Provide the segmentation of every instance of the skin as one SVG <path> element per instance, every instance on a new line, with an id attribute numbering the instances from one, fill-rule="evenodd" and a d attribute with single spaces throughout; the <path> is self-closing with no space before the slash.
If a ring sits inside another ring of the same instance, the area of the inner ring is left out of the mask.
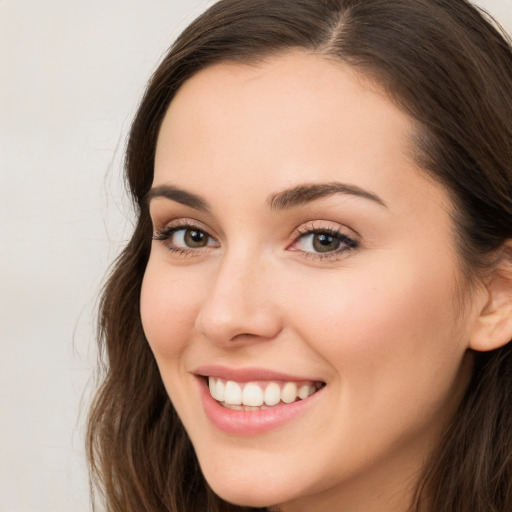
<path id="1" fill-rule="evenodd" d="M 214 491 L 230 502 L 255 506 L 278 505 L 281 511 L 405 512 L 422 465 L 452 414 L 468 381 L 471 363 L 466 351 L 482 298 L 476 290 L 461 297 L 461 275 L 450 214 L 452 206 L 445 189 L 428 178 L 410 156 L 414 123 L 374 86 L 343 65 L 300 51 L 273 57 L 255 66 L 226 63 L 209 67 L 188 80 L 178 92 L 165 117 L 158 139 L 153 186 L 171 185 L 200 196 L 209 206 L 208 212 L 159 196 L 149 202 L 156 234 L 168 227 L 192 224 L 210 236 L 207 246 L 190 250 L 183 244 L 182 231 L 167 240 L 154 240 L 142 287 L 141 308 L 144 330 L 159 367 L 167 391 L 194 445 L 203 473 Z M 249 436 L 228 435 L 214 427 L 203 410 L 194 369 L 207 364 L 241 368 L 262 368 L 324 381 L 326 385 L 305 413 L 270 432 Z M 381 202 L 351 194 L 338 193 L 283 210 L 269 206 L 269 196 L 303 184 L 333 182 L 356 186 L 379 197 Z M 337 229 L 357 242 L 357 247 L 343 246 L 320 257 L 304 231 Z"/>

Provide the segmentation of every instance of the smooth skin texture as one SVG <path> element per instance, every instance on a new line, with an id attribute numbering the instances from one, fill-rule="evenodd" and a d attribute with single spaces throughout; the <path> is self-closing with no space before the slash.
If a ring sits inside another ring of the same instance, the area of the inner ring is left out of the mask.
<path id="1" fill-rule="evenodd" d="M 454 410 L 467 383 L 472 364 L 467 352 L 473 329 L 489 296 L 485 287 L 463 288 L 450 212 L 452 207 L 447 192 L 418 168 L 411 155 L 414 123 L 374 86 L 342 64 L 299 51 L 274 56 L 259 65 L 218 64 L 196 74 L 179 90 L 165 117 L 158 140 L 153 187 L 169 185 L 199 196 L 203 202 L 188 205 L 160 196 L 151 199 L 150 210 L 156 233 L 143 283 L 141 302 L 143 327 L 171 399 L 190 436 L 207 481 L 221 497 L 234 503 L 257 506 L 279 505 L 282 511 L 398 512 L 406 509 L 422 464 Z M 265 368 L 327 383 L 307 412 L 268 433 L 251 436 L 232 436 L 213 427 L 203 409 L 194 372 L 199 366 L 212 364 L 236 368 Z M 293 205 L 271 204 L 274 195 L 301 185 L 334 183 L 360 188 L 369 197 L 344 191 Z M 166 239 L 162 232 L 169 227 L 177 230 Z M 334 238 L 319 244 L 321 232 Z"/>

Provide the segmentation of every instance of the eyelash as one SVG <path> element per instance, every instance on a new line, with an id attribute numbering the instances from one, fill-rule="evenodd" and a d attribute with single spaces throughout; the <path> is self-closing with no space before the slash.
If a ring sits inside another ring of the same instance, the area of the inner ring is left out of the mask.
<path id="1" fill-rule="evenodd" d="M 192 230 L 203 233 L 210 239 L 213 240 L 215 239 L 209 235 L 206 230 L 189 221 L 180 221 L 179 224 L 168 226 L 156 232 L 153 237 L 153 240 L 162 242 L 168 250 L 180 256 L 193 256 L 197 251 L 209 247 L 207 246 L 200 248 L 189 248 L 179 247 L 170 243 L 170 239 L 176 232 L 184 230 Z"/>
<path id="2" fill-rule="evenodd" d="M 338 228 L 335 228 L 327 226 L 319 226 L 315 223 L 313 224 L 307 224 L 297 229 L 292 244 L 290 244 L 289 248 L 298 243 L 301 239 L 304 240 L 307 236 L 316 235 L 326 235 L 340 241 L 341 247 L 334 250 L 323 253 L 319 252 L 315 252 L 301 251 L 306 259 L 329 260 L 336 260 L 342 257 L 348 252 L 350 252 L 359 248 L 359 242 Z"/>
<path id="3" fill-rule="evenodd" d="M 312 224 L 307 224 L 297 229 L 292 242 L 287 248 L 293 252 L 302 252 L 303 256 L 308 259 L 313 259 L 321 261 L 326 260 L 337 260 L 348 252 L 350 252 L 359 248 L 359 242 L 339 229 L 326 226 L 320 226 Z M 153 240 L 162 242 L 169 251 L 183 257 L 193 256 L 202 250 L 211 248 L 211 245 L 195 248 L 191 248 L 179 247 L 170 243 L 171 236 L 180 231 L 193 230 L 202 233 L 207 236 L 209 241 L 213 240 L 218 243 L 206 230 L 191 222 L 187 221 L 180 221 L 179 224 L 168 226 L 156 232 L 153 237 Z M 311 235 L 325 235 L 339 241 L 342 247 L 334 250 L 323 253 L 319 252 L 301 251 L 300 249 L 290 249 L 302 240 Z"/>

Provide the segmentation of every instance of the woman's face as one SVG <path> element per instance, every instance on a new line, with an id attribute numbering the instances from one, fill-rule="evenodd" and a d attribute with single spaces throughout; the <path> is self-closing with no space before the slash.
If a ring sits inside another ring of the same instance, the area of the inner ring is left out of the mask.
<path id="1" fill-rule="evenodd" d="M 412 156 L 414 125 L 388 98 L 345 66 L 303 52 L 276 56 L 259 65 L 219 64 L 198 73 L 181 87 L 166 115 L 158 139 L 150 213 L 156 230 L 141 292 L 142 323 L 169 395 L 194 445 L 202 470 L 212 489 L 229 502 L 257 506 L 281 504 L 283 510 L 337 510 L 336 503 L 367 511 L 401 510 L 422 463 L 455 408 L 469 376 L 470 362 L 465 355 L 474 309 L 467 297 L 461 305 L 459 270 L 448 193 L 417 167 Z"/>

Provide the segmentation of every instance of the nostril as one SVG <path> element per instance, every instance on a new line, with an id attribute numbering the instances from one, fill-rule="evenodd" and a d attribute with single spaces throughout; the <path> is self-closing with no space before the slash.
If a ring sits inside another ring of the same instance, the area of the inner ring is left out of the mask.
<path id="1" fill-rule="evenodd" d="M 234 336 L 231 341 L 244 341 L 244 339 L 252 339 L 257 338 L 259 337 L 255 334 L 249 333 L 242 333 Z"/>

